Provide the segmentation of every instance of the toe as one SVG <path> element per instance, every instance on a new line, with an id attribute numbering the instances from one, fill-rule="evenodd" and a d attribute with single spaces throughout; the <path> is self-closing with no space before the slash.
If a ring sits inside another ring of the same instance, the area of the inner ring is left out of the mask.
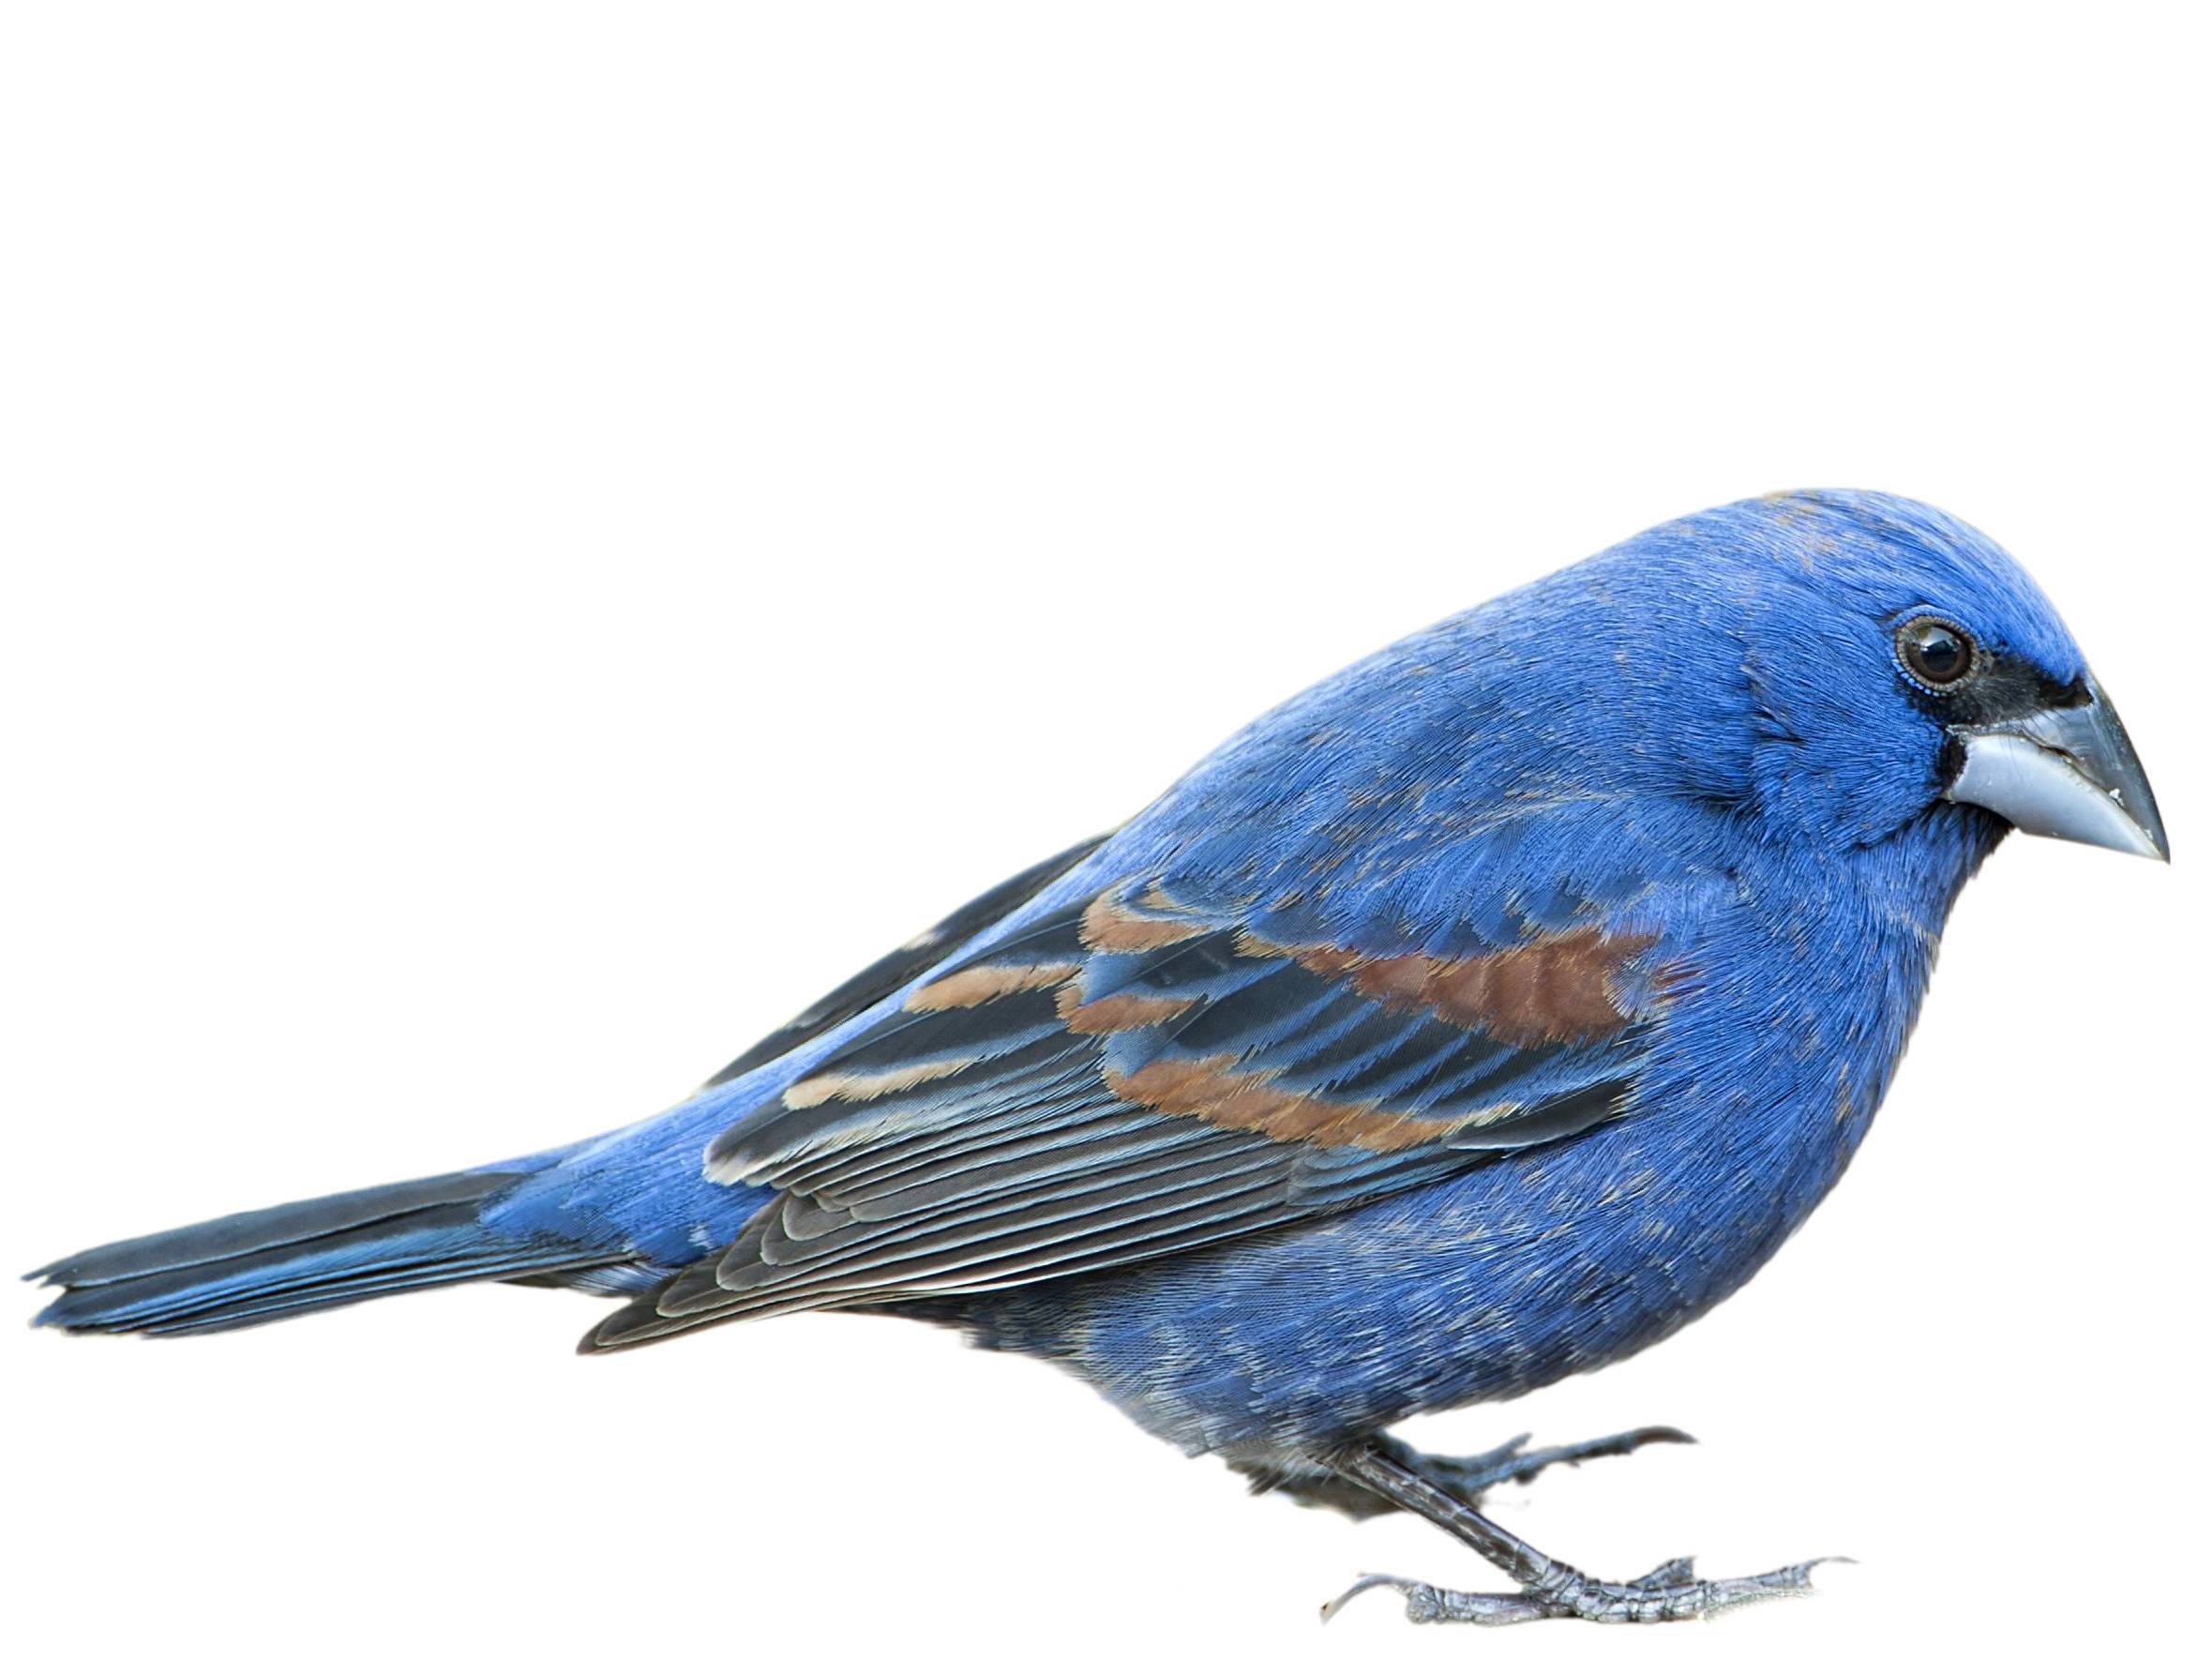
<path id="1" fill-rule="evenodd" d="M 1628 1582 L 1631 1589 L 1678 1589 L 1696 1582 L 1693 1558 L 1685 1556 L 1672 1559 L 1642 1576 Z"/>

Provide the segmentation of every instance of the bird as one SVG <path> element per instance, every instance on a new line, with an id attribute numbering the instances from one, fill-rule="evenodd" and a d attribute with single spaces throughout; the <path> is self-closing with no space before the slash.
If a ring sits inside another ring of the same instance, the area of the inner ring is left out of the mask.
<path id="1" fill-rule="evenodd" d="M 1907 498 L 1845 490 L 1782 492 L 1677 519 L 1389 646 L 1254 720 L 1122 826 L 1019 872 L 835 988 L 659 1115 L 554 1151 L 161 1231 L 66 1257 L 29 1275 L 58 1290 L 33 1322 L 72 1333 L 207 1334 L 466 1280 L 563 1287 L 624 1300 L 583 1338 L 585 1352 L 622 1353 L 720 1325 L 815 1309 L 922 1320 L 1073 1372 L 1145 1430 L 1299 1502 L 1359 1517 L 1405 1511 L 1445 1530 L 1512 1583 L 1472 1591 L 1371 1574 L 1330 1605 L 1387 1586 L 1417 1622 L 1674 1621 L 1808 1589 L 1818 1560 L 1738 1578 L 1701 1578 L 1688 1557 L 1613 1580 L 1544 1554 L 1485 1513 L 1484 1492 L 1553 1466 L 1689 1438 L 1665 1426 L 1456 1457 L 1415 1449 L 1392 1431 L 1408 1415 L 1512 1397 L 1647 1349 L 1727 1298 L 1773 1256 L 1850 1163 L 1899 1065 L 1956 895 L 2011 828 L 2166 860 L 2168 837 L 2126 728 L 2055 610 L 2009 554 L 1964 522 Z"/>

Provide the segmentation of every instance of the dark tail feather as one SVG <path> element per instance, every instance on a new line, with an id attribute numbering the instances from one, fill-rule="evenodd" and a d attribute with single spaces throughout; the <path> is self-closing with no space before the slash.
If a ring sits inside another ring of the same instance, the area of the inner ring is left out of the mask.
<path id="1" fill-rule="evenodd" d="M 541 1275 L 617 1259 L 563 1239 L 505 1237 L 488 1231 L 477 1219 L 485 1205 L 525 1180 L 528 1170 L 454 1173 L 283 1205 L 106 1245 L 60 1260 L 28 1276 L 64 1289 L 34 1322 L 76 1332 L 181 1335 L 239 1327 L 363 1300 L 455 1282 Z"/>

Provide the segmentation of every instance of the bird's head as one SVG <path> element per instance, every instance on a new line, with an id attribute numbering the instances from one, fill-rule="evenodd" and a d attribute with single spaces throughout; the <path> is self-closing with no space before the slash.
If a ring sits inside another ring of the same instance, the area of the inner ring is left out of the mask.
<path id="1" fill-rule="evenodd" d="M 1614 656 L 1633 683 L 1644 741 L 1693 787 L 1742 801 L 1779 831 L 1856 845 L 1872 844 L 1923 818 L 1982 809 L 2024 831 L 2165 859 L 2168 842 L 2147 779 L 2114 708 L 2051 603 L 2009 555 L 1975 529 L 1917 502 L 1862 491 L 1803 491 L 1737 504 L 1663 526 L 1586 566 L 1618 639 Z"/>

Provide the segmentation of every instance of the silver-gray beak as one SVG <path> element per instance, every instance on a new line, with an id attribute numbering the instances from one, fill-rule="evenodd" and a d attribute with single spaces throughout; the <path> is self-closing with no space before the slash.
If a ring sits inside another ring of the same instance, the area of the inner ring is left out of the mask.
<path id="1" fill-rule="evenodd" d="M 2125 730 L 2095 679 L 2088 678 L 2086 701 L 1987 725 L 1955 728 L 1951 735 L 1963 746 L 1963 762 L 1946 792 L 1948 799 L 1980 805 L 2030 835 L 2052 837 L 2167 860 L 2170 847 L 2149 782 Z"/>

